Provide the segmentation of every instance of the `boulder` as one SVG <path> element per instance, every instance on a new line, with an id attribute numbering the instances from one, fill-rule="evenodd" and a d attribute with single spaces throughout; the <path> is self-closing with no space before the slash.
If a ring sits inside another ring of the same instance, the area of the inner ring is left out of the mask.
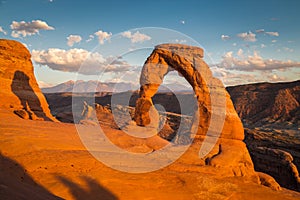
<path id="1" fill-rule="evenodd" d="M 30 119 L 30 116 L 28 112 L 24 109 L 19 109 L 21 110 L 14 110 L 14 113 L 20 117 L 24 119 Z"/>
<path id="2" fill-rule="evenodd" d="M 274 190 L 276 191 L 281 190 L 281 188 L 279 184 L 277 183 L 273 177 L 267 174 L 261 172 L 257 172 L 257 173 L 259 176 L 261 184 L 265 186 L 269 187 Z"/>
<path id="3" fill-rule="evenodd" d="M 83 103 L 83 109 L 81 113 L 81 116 L 79 122 L 80 124 L 89 125 L 97 126 L 98 125 L 96 121 L 97 121 L 96 114 L 94 107 L 89 105 L 85 100 Z"/>

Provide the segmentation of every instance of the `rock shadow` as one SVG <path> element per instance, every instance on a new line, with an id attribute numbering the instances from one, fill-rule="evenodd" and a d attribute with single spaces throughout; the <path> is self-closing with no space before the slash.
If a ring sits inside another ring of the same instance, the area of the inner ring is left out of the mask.
<path id="1" fill-rule="evenodd" d="M 61 200 L 62 198 L 55 196 L 42 186 L 35 182 L 32 178 L 27 172 L 20 164 L 13 160 L 0 153 L 0 199 L 8 199 L 12 200 L 17 199 L 33 199 L 38 200 L 36 199 L 45 200 Z"/>
<path id="2" fill-rule="evenodd" d="M 29 78 L 24 72 L 17 70 L 14 74 L 13 80 L 11 86 L 12 91 L 19 99 L 24 110 L 28 112 L 32 112 L 38 117 L 43 119 L 47 121 L 52 121 L 52 120 L 48 118 L 45 114 L 41 105 L 41 103 L 38 97 L 35 93 L 29 82 Z"/>
<path id="3" fill-rule="evenodd" d="M 92 200 L 97 200 L 101 199 L 106 200 L 117 200 L 118 198 L 112 193 L 99 184 L 97 181 L 89 177 L 84 176 L 80 178 L 87 184 L 88 189 L 85 188 L 70 180 L 65 177 L 61 176 L 58 176 L 57 179 L 61 181 L 65 186 L 67 186 L 74 199 L 79 200 L 87 199 Z"/>

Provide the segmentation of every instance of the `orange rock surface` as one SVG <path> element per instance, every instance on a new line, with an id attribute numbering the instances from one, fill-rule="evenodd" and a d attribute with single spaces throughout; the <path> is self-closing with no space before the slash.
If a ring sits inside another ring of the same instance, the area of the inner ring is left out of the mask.
<path id="1" fill-rule="evenodd" d="M 25 110 L 28 114 L 31 119 L 38 120 L 44 120 L 57 121 L 51 114 L 49 109 L 48 104 L 38 85 L 35 77 L 31 60 L 31 56 L 29 51 L 20 43 L 15 41 L 0 39 L 0 107 L 9 108 L 16 111 L 21 110 Z"/>
<path id="2" fill-rule="evenodd" d="M 53 195 L 67 200 L 96 199 L 129 199 L 160 199 L 164 200 L 171 199 L 179 200 L 186 199 L 214 200 L 223 199 L 236 199 L 255 200 L 259 199 L 270 200 L 292 200 L 300 198 L 300 194 L 284 189 L 280 191 L 275 191 L 267 187 L 248 181 L 242 177 L 228 177 L 219 175 L 219 169 L 209 166 L 200 166 L 196 163 L 187 166 L 185 159 L 179 160 L 168 167 L 150 173 L 134 174 L 117 171 L 106 166 L 92 156 L 86 149 L 81 142 L 73 124 L 57 123 L 42 121 L 24 120 L 13 114 L 9 110 L 0 109 L 0 159 L 0 196 L 6 199 L 30 198 L 35 199 L 57 199 Z M 110 133 L 110 139 L 124 148 L 130 149 L 132 145 L 139 146 L 144 145 L 131 140 L 119 130 L 112 129 L 107 126 L 102 126 L 106 133 Z M 122 136 L 122 140 L 118 139 Z"/>

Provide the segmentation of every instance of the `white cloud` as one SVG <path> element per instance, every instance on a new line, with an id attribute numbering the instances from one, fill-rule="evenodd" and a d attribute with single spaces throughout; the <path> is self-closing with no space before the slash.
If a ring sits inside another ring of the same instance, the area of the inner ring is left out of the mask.
<path id="1" fill-rule="evenodd" d="M 256 33 L 264 33 L 271 36 L 275 36 L 278 37 L 279 35 L 279 33 L 277 32 L 268 32 L 263 29 L 260 29 L 256 30 Z"/>
<path id="2" fill-rule="evenodd" d="M 21 42 L 28 50 L 29 48 L 29 47 L 26 43 Z"/>
<path id="3" fill-rule="evenodd" d="M 151 39 L 151 37 L 145 34 L 141 33 L 138 31 L 134 33 L 131 33 L 130 31 L 126 31 L 120 34 L 122 35 L 122 36 L 131 40 L 132 43 L 136 43 L 140 42 L 140 43 Z"/>
<path id="4" fill-rule="evenodd" d="M 295 50 L 287 47 L 283 47 L 284 50 L 288 52 L 293 52 Z"/>
<path id="5" fill-rule="evenodd" d="M 177 43 L 182 44 L 187 42 L 187 40 L 183 39 L 176 39 L 171 42 L 175 41 L 173 42 Z"/>
<path id="6" fill-rule="evenodd" d="M 264 33 L 266 31 L 263 29 L 259 29 L 254 32 L 258 33 Z"/>
<path id="7" fill-rule="evenodd" d="M 67 38 L 68 41 L 67 42 L 68 46 L 72 47 L 75 43 L 79 43 L 82 39 L 80 35 L 69 35 Z"/>
<path id="8" fill-rule="evenodd" d="M 277 40 L 273 40 L 270 42 L 275 43 L 277 42 Z"/>
<path id="9" fill-rule="evenodd" d="M 279 35 L 279 33 L 277 32 L 264 32 L 267 34 L 271 36 L 275 36 L 278 37 Z"/>
<path id="10" fill-rule="evenodd" d="M 279 75 L 272 73 L 274 74 L 269 74 L 267 75 L 267 79 L 272 82 L 285 81 L 287 80 L 286 77 L 277 76 Z"/>
<path id="11" fill-rule="evenodd" d="M 81 74 L 97 74 L 106 70 L 106 72 L 119 72 L 128 70 L 130 67 L 128 63 L 124 61 L 116 59 L 112 57 L 104 58 L 101 54 L 97 53 L 91 53 L 87 50 L 74 48 L 69 50 L 59 49 L 55 48 L 51 48 L 47 50 L 32 50 L 32 59 L 35 63 L 47 66 L 54 70 L 69 72 L 78 72 L 79 68 Z M 83 64 L 84 66 L 80 68 Z"/>
<path id="12" fill-rule="evenodd" d="M 265 44 L 261 44 L 260 46 L 261 48 L 265 48 L 267 46 Z"/>
<path id="13" fill-rule="evenodd" d="M 243 50 L 241 49 L 239 49 L 237 53 L 238 56 L 241 57 L 243 56 Z"/>
<path id="14" fill-rule="evenodd" d="M 230 36 L 226 35 L 221 35 L 221 39 L 224 41 L 230 39 Z"/>
<path id="15" fill-rule="evenodd" d="M 300 62 L 288 61 L 284 61 L 269 59 L 264 59 L 257 53 L 259 52 L 254 51 L 253 55 L 244 56 L 246 55 L 240 56 L 242 55 L 240 51 L 238 53 L 238 58 L 234 57 L 232 51 L 226 53 L 223 57 L 221 62 L 216 66 L 230 70 L 248 71 L 265 70 L 272 70 L 276 69 L 280 70 L 289 68 L 300 67 Z"/>
<path id="16" fill-rule="evenodd" d="M 0 34 L 1 32 L 5 35 L 7 35 L 7 33 L 0 25 Z"/>
<path id="17" fill-rule="evenodd" d="M 130 39 L 132 36 L 132 35 L 130 31 L 126 31 L 120 34 L 122 35 L 122 36 Z"/>
<path id="18" fill-rule="evenodd" d="M 32 20 L 31 22 L 27 22 L 23 21 L 19 22 L 13 21 L 10 27 L 12 30 L 11 36 L 16 38 L 29 36 L 37 34 L 39 34 L 40 29 L 41 30 L 54 30 L 54 27 L 49 26 L 46 22 L 39 20 Z"/>
<path id="19" fill-rule="evenodd" d="M 238 37 L 245 41 L 251 42 L 255 42 L 257 40 L 256 38 L 256 34 L 253 33 L 249 31 L 248 33 L 246 32 L 237 34 Z"/>
<path id="20" fill-rule="evenodd" d="M 180 20 L 180 23 L 184 25 L 185 24 L 185 20 Z"/>
<path id="21" fill-rule="evenodd" d="M 89 35 L 89 38 L 85 41 L 88 42 L 89 42 L 93 40 L 94 39 L 94 35 Z"/>
<path id="22" fill-rule="evenodd" d="M 98 40 L 100 44 L 104 44 L 104 41 L 109 39 L 112 35 L 112 33 L 105 32 L 105 31 L 100 30 L 94 33 L 94 36 L 95 34 L 98 38 Z"/>
<path id="23" fill-rule="evenodd" d="M 45 88 L 55 86 L 53 84 L 47 83 L 43 81 L 37 81 L 40 88 Z"/>

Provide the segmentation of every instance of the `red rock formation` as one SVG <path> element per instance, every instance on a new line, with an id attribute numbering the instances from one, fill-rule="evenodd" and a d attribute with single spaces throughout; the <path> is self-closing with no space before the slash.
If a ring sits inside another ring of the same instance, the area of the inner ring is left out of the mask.
<path id="1" fill-rule="evenodd" d="M 300 158 L 299 157 L 299 136 L 295 130 L 273 130 L 271 129 L 267 130 L 263 130 L 263 126 L 262 128 L 257 128 L 252 130 L 248 128 L 245 129 L 246 136 L 245 141 L 249 150 L 256 170 L 269 174 L 275 178 L 281 186 L 294 190 L 300 191 L 300 178 L 298 170 Z"/>
<path id="2" fill-rule="evenodd" d="M 299 145 L 300 139 L 299 133 L 300 115 L 300 81 L 283 83 L 260 83 L 236 86 L 228 87 L 227 89 L 231 96 L 239 116 L 243 119 L 245 127 L 245 142 L 249 150 L 256 170 L 272 175 L 281 186 L 295 190 L 300 191 L 300 179 L 299 175 L 300 163 Z"/>
<path id="3" fill-rule="evenodd" d="M 243 126 L 233 106 L 232 102 L 221 81 L 213 77 L 208 65 L 202 60 L 203 56 L 203 51 L 201 48 L 184 45 L 170 44 L 157 45 L 154 50 L 145 63 L 141 75 L 140 82 L 141 86 L 140 91 L 140 96 L 136 103 L 135 118 L 137 125 L 146 126 L 150 123 L 151 119 L 149 115 L 149 111 L 152 104 L 152 97 L 157 91 L 159 86 L 162 82 L 165 75 L 170 71 L 175 70 L 187 80 L 193 88 L 197 99 L 199 108 L 197 114 L 197 108 L 195 108 L 196 117 L 199 122 L 197 125 L 196 141 L 202 141 L 206 139 L 213 143 L 217 135 L 208 128 L 211 123 L 216 126 L 223 125 L 220 136 L 216 143 L 215 148 L 208 154 L 204 158 L 207 164 L 222 168 L 223 174 L 229 176 L 233 175 L 238 176 L 251 176 L 255 174 L 252 162 L 247 149 L 243 142 L 244 136 Z M 218 99 L 216 102 L 211 99 Z M 225 123 L 222 124 L 222 117 Z M 213 105 L 215 110 L 212 109 Z"/>
<path id="4" fill-rule="evenodd" d="M 269 174 L 273 176 L 278 182 L 282 184 L 282 186 L 287 187 L 287 188 L 299 191 L 300 189 L 300 180 L 299 173 L 296 166 L 294 165 L 293 161 L 293 157 L 289 153 L 279 149 L 274 149 L 263 147 L 258 147 L 251 152 L 253 160 L 254 160 L 256 169 L 261 171 L 265 171 Z M 272 167 L 269 167 L 271 163 Z"/>
<path id="5" fill-rule="evenodd" d="M 275 121 L 280 122 L 284 122 L 288 121 L 296 124 L 300 124 L 300 81 L 294 81 L 296 82 L 284 83 L 260 83 L 237 86 L 228 87 L 227 89 L 230 94 L 233 101 L 236 109 L 240 117 L 248 123 L 252 123 L 264 121 L 269 122 Z"/>
<path id="6" fill-rule="evenodd" d="M 34 75 L 33 68 L 31 60 L 31 56 L 28 50 L 20 43 L 15 41 L 9 40 L 0 39 L 0 100 L 0 107 L 10 108 L 14 110 L 16 114 L 25 118 L 29 118 L 35 120 L 46 120 L 57 121 L 51 114 L 49 109 L 48 104 L 37 83 Z M 24 114 L 26 111 L 28 115 Z"/>
<path id="7" fill-rule="evenodd" d="M 281 189 L 280 185 L 276 182 L 274 178 L 267 174 L 261 172 L 257 172 L 259 176 L 261 183 L 261 184 L 271 188 L 274 190 L 279 191 L 277 190 L 281 190 Z"/>

